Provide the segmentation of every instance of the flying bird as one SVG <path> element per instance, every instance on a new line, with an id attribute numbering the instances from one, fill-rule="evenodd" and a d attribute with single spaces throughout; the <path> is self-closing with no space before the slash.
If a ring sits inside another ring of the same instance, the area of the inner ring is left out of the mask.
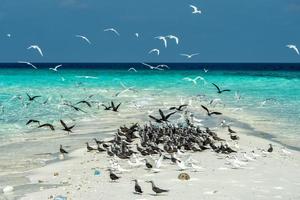
<path id="1" fill-rule="evenodd" d="M 136 72 L 138 71 L 134 68 L 129 68 L 128 71 L 132 71 Z"/>
<path id="2" fill-rule="evenodd" d="M 192 54 L 181 54 L 179 55 L 187 57 L 187 59 L 190 59 L 195 56 L 199 55 L 199 53 L 196 53 Z"/>
<path id="3" fill-rule="evenodd" d="M 27 48 L 28 50 L 33 49 L 37 50 L 42 57 L 43 55 L 43 53 L 41 49 L 38 45 L 32 45 Z"/>
<path id="4" fill-rule="evenodd" d="M 189 6 L 193 9 L 193 12 L 191 13 L 196 14 L 200 14 L 203 12 L 196 7 L 197 6 L 192 5 Z"/>
<path id="5" fill-rule="evenodd" d="M 46 127 L 52 130 L 53 131 L 55 131 L 55 129 L 53 125 L 48 123 L 44 124 L 43 124 L 37 127 L 40 128 Z"/>
<path id="6" fill-rule="evenodd" d="M 63 120 L 60 120 L 61 124 L 64 128 L 64 129 L 61 130 L 68 132 L 66 133 L 69 133 L 67 134 L 72 133 L 72 129 L 76 126 L 75 125 L 71 126 L 67 126 Z"/>
<path id="7" fill-rule="evenodd" d="M 145 63 L 141 63 L 144 65 L 148 67 L 152 70 L 160 70 L 161 71 L 165 69 L 159 68 L 163 65 L 158 65 L 155 67 L 151 65 Z"/>
<path id="8" fill-rule="evenodd" d="M 170 39 L 174 39 L 177 45 L 179 44 L 179 38 L 177 36 L 171 35 L 167 35 L 169 36 L 165 36 Z"/>
<path id="9" fill-rule="evenodd" d="M 220 89 L 216 84 L 212 83 L 217 89 L 219 91 L 217 93 L 221 94 L 222 93 L 228 91 L 226 92 L 232 91 L 228 89 L 220 90 Z"/>
<path id="10" fill-rule="evenodd" d="M 53 68 L 50 68 L 48 69 L 56 72 L 59 70 L 56 70 L 62 66 L 61 64 L 59 65 L 58 65 Z"/>
<path id="11" fill-rule="evenodd" d="M 166 37 L 162 36 L 159 36 L 155 37 L 155 38 L 163 41 L 164 43 L 165 48 L 167 48 L 167 42 Z"/>
<path id="12" fill-rule="evenodd" d="M 207 111 L 207 115 L 209 116 L 214 115 L 222 115 L 222 113 L 218 112 L 212 112 L 207 109 L 209 108 L 204 107 L 206 106 L 201 105 L 202 108 Z"/>
<path id="13" fill-rule="evenodd" d="M 204 81 L 205 84 L 206 82 L 204 78 L 203 77 L 199 76 L 198 76 L 197 77 L 193 79 L 189 77 L 185 77 L 183 80 L 189 81 L 194 83 L 196 85 L 197 84 L 197 80 L 199 80 L 199 79 L 203 81 Z"/>
<path id="14" fill-rule="evenodd" d="M 81 35 L 76 35 L 74 36 L 82 39 L 88 43 L 89 44 L 91 44 L 90 40 L 86 37 Z"/>
<path id="15" fill-rule="evenodd" d="M 292 49 L 299 55 L 299 52 L 296 46 L 296 45 L 295 45 L 290 44 L 286 45 L 286 47 Z"/>
<path id="16" fill-rule="evenodd" d="M 153 49 L 149 51 L 148 54 L 150 54 L 154 52 L 158 54 L 156 55 L 160 55 L 160 50 L 158 49 Z"/>
<path id="17" fill-rule="evenodd" d="M 29 65 L 30 66 L 34 68 L 34 69 L 38 69 L 36 66 L 29 62 L 23 61 L 18 61 L 18 63 L 23 64 Z"/>
<path id="18" fill-rule="evenodd" d="M 138 39 L 139 36 L 139 33 L 135 33 L 135 35 Z"/>
<path id="19" fill-rule="evenodd" d="M 9 33 L 6 35 L 9 39 L 11 36 L 11 34 Z"/>
<path id="20" fill-rule="evenodd" d="M 113 28 L 108 28 L 103 30 L 105 31 L 103 32 L 107 32 L 110 31 L 114 33 L 118 36 L 120 36 L 119 32 L 115 29 Z"/>

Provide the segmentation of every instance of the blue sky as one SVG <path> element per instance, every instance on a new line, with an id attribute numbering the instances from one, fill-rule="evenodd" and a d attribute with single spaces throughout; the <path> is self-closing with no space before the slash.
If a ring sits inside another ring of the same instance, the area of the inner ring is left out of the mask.
<path id="1" fill-rule="evenodd" d="M 0 0 L 0 62 L 15 62 L 21 60 L 37 62 L 186 62 L 300 62 L 300 57 L 293 51 L 284 46 L 290 43 L 298 45 L 300 50 L 300 0 L 192 0 L 188 1 L 184 0 L 25 0 Z M 155 36 L 174 34 L 179 37 L 180 42 L 177 46 L 174 41 L 169 41 L 169 48 L 164 48 L 162 42 L 154 38 Z M 40 46 L 45 54 L 43 58 L 36 51 L 27 49 L 32 43 Z M 204 13 L 200 15 L 193 15 L 189 4 L 197 5 Z M 120 37 L 102 30 L 111 26 L 120 31 Z M 74 36 L 78 34 L 83 35 L 89 38 L 93 45 L 89 45 Z M 178 54 L 183 53 L 199 53 L 199 55 L 188 60 Z M 160 56 L 149 55 L 148 50 L 158 48 L 161 52 Z M 140 34 L 139 38 L 134 37 L 136 32 Z M 11 34 L 10 38 L 6 37 L 7 32 Z"/>

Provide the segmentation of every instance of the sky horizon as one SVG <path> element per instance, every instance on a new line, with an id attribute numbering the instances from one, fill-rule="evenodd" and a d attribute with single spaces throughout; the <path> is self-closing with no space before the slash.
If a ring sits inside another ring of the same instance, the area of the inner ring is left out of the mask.
<path id="1" fill-rule="evenodd" d="M 300 1 L 294 0 L 254 0 L 250 2 L 235 0 L 229 0 L 222 2 L 216 0 L 204 1 L 185 1 L 176 2 L 169 0 L 162 2 L 158 0 L 147 1 L 135 0 L 126 1 L 110 0 L 104 0 L 100 2 L 96 0 L 29 0 L 22 2 L 15 0 L 2 0 L 0 7 L 0 62 L 8 62 L 13 63 L 19 61 L 38 62 L 42 63 L 53 62 L 74 63 L 78 62 L 87 63 L 130 62 L 172 62 L 223 63 L 300 63 L 300 57 L 294 50 L 286 47 L 287 44 L 294 44 L 300 48 Z M 161 36 L 174 35 L 179 38 L 179 45 L 172 39 L 167 39 L 169 47 L 165 48 L 163 42 L 155 37 Z M 42 49 L 44 56 L 40 55 L 36 49 L 27 49 L 30 45 L 37 44 Z M 203 14 L 193 14 L 189 4 L 197 6 Z M 191 54 L 198 53 L 200 54 L 189 59 L 179 54 Z M 147 53 L 152 49 L 160 49 L 160 55 Z M 111 31 L 105 32 L 106 28 L 114 28 L 119 32 L 119 36 Z M 81 38 L 75 36 L 80 35 L 86 36 L 90 40 L 91 44 Z M 139 32 L 139 38 L 134 34 Z"/>

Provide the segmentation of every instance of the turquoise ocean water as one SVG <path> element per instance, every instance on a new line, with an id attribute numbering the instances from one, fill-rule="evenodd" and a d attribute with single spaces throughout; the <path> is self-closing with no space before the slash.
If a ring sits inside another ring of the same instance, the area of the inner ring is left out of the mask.
<path id="1" fill-rule="evenodd" d="M 130 104 L 143 104 L 151 97 L 159 97 L 164 101 L 178 99 L 178 105 L 180 99 L 188 97 L 207 104 L 213 99 L 221 99 L 222 103 L 214 108 L 219 110 L 226 109 L 226 113 L 274 137 L 274 139 L 290 146 L 300 148 L 300 71 L 276 70 L 278 71 L 266 70 L 214 69 L 208 67 L 208 73 L 203 72 L 203 66 L 196 69 L 173 69 L 161 71 L 151 70 L 146 67 L 137 68 L 138 72 L 130 72 L 126 70 L 135 65 L 125 65 L 124 69 L 112 69 L 92 68 L 85 66 L 74 68 L 62 66 L 57 73 L 44 68 L 36 70 L 29 67 L 13 68 L 2 66 L 0 70 L 0 136 L 2 145 L 6 142 L 7 138 L 14 137 L 30 136 L 31 130 L 25 124 L 30 119 L 38 119 L 42 121 L 51 123 L 61 119 L 88 119 L 91 113 L 97 113 L 97 105 L 113 100 Z M 94 96 L 89 99 L 95 103 L 95 109 L 88 109 L 82 106 L 88 113 L 77 112 L 62 105 L 65 100 L 74 103 L 93 94 Z M 230 88 L 232 92 L 217 94 L 215 87 L 210 83 L 215 83 L 224 88 Z M 199 80 L 197 85 L 182 79 L 186 77 L 194 78 L 198 76 L 204 77 L 205 81 Z M 123 89 L 121 84 L 134 89 L 118 96 L 115 94 Z M 40 95 L 36 102 L 29 103 L 26 94 L 35 95 Z M 236 95 L 240 95 L 240 100 L 237 100 Z"/>

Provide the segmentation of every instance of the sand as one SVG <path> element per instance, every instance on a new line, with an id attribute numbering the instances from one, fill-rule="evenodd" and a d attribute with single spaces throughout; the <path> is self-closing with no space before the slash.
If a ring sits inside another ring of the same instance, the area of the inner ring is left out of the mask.
<path id="1" fill-rule="evenodd" d="M 245 166 L 234 170 L 232 166 L 227 164 L 226 157 L 229 155 L 217 154 L 209 150 L 203 152 L 191 153 L 185 153 L 181 158 L 182 160 L 189 155 L 199 163 L 195 164 L 204 168 L 196 173 L 192 168 L 182 171 L 168 160 L 163 160 L 163 165 L 158 173 L 147 169 L 143 166 L 138 168 L 133 168 L 124 160 L 117 159 L 122 168 L 130 170 L 129 172 L 116 173 L 122 178 L 115 182 L 110 182 L 108 169 L 110 158 L 105 153 L 87 152 L 85 148 L 82 148 L 69 153 L 65 159 L 45 166 L 41 168 L 34 169 L 26 173 L 32 184 L 38 184 L 41 191 L 26 194 L 21 200 L 32 200 L 51 199 L 58 195 L 66 196 L 68 200 L 90 200 L 141 199 L 218 199 L 222 200 L 249 199 L 300 199 L 300 153 L 297 151 L 290 150 L 277 143 L 272 143 L 274 147 L 274 152 L 270 153 L 262 152 L 261 149 L 267 149 L 270 142 L 271 141 L 250 135 L 246 130 L 238 129 L 238 133 L 240 137 L 238 153 L 234 154 L 241 160 L 243 160 L 243 152 L 246 152 L 248 156 L 252 156 L 251 151 L 253 150 L 260 156 L 251 161 L 246 162 Z M 144 181 L 153 180 L 157 186 L 170 191 L 166 194 L 155 196 L 150 184 Z M 138 179 L 144 193 L 141 195 L 134 194 L 134 183 L 131 179 Z M 178 179 L 178 175 L 184 171 L 190 175 L 191 179 L 183 181 Z M 222 129 L 217 133 L 222 137 L 230 141 L 229 137 L 226 133 L 226 129 Z M 100 176 L 94 176 L 95 169 L 100 170 Z M 232 142 L 229 143 L 234 146 Z"/>

